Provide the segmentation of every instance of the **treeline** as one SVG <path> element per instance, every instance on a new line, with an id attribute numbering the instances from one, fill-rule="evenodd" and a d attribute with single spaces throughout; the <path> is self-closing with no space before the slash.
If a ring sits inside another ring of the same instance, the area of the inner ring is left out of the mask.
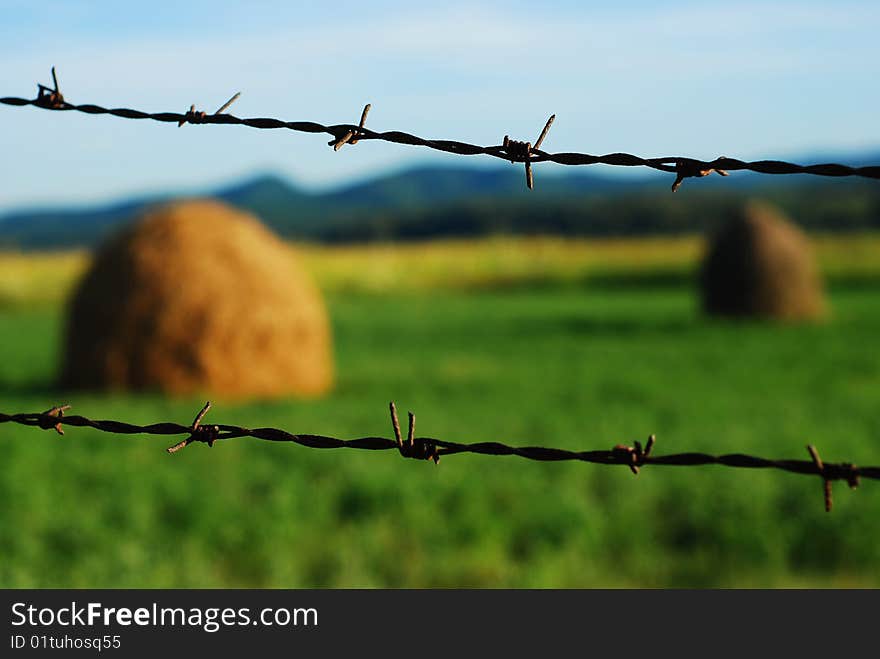
<path id="1" fill-rule="evenodd" d="M 534 192 L 525 191 L 519 173 L 504 186 L 485 173 L 413 172 L 325 195 L 305 195 L 274 179 L 257 181 L 244 187 L 210 195 L 254 214 L 281 235 L 290 239 L 335 243 L 469 237 L 499 234 L 579 236 L 589 237 L 692 234 L 710 231 L 744 200 L 757 197 L 777 205 L 795 222 L 810 231 L 834 232 L 880 230 L 880 182 L 854 179 L 824 179 L 816 177 L 775 177 L 744 174 L 735 176 L 687 181 L 678 193 L 670 193 L 668 179 L 659 177 L 637 181 L 547 177 Z M 0 217 L 0 249 L 65 249 L 94 246 L 142 214 L 147 207 L 171 199 L 167 197 L 130 202 L 97 209 L 24 212 Z"/>
<path id="2" fill-rule="evenodd" d="M 839 232 L 880 230 L 880 183 L 868 184 L 832 181 L 818 185 L 778 186 L 725 190 L 717 187 L 709 190 L 684 189 L 678 193 L 638 190 L 630 194 L 596 195 L 579 198 L 537 197 L 529 200 L 481 199 L 429 208 L 388 211 L 356 212 L 347 216 L 333 217 L 291 231 L 291 227 L 275 227 L 291 237 L 332 243 L 464 237 L 498 234 L 544 234 L 568 236 L 621 236 L 686 234 L 710 231 L 747 199 L 759 198 L 777 205 L 798 224 L 810 231 Z"/>

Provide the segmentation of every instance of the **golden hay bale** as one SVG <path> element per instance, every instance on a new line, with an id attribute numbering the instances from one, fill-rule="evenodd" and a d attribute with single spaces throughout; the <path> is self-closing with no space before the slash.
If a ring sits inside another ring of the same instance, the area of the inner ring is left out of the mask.
<path id="1" fill-rule="evenodd" d="M 328 318 L 319 292 L 298 264 L 292 251 L 252 216 L 214 201 L 198 200 L 169 204 L 147 212 L 142 220 L 104 244 L 68 304 L 61 384 L 73 388 L 140 390 L 156 390 L 170 394 L 212 393 L 231 398 L 321 394 L 331 387 L 333 372 Z"/>
<path id="2" fill-rule="evenodd" d="M 823 288 L 807 237 L 778 210 L 766 204 L 751 202 L 741 206 L 713 238 L 702 265 L 701 276 L 703 309 L 710 314 L 733 316 L 751 316 L 792 320 L 817 318 L 824 314 L 826 307 Z"/>

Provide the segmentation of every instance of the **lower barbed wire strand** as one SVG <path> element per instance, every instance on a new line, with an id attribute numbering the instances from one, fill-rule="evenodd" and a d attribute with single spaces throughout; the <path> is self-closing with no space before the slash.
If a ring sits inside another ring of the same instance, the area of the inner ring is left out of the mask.
<path id="1" fill-rule="evenodd" d="M 690 452 L 677 454 L 642 456 L 638 461 L 638 466 L 670 466 L 687 467 L 718 465 L 735 468 L 762 469 L 775 469 L 792 473 L 823 476 L 830 480 L 857 477 L 880 480 L 880 466 L 861 467 L 844 463 L 826 463 L 829 472 L 820 472 L 815 463 L 807 460 L 775 460 L 741 454 L 712 455 L 703 453 Z M 534 461 L 577 461 L 609 465 L 631 465 L 630 454 L 619 449 L 579 451 L 565 449 L 535 446 L 518 447 L 496 442 L 459 443 L 427 437 L 417 437 L 414 442 L 436 447 L 438 457 L 465 453 L 489 456 L 515 456 Z M 290 442 L 309 448 L 324 449 L 390 450 L 399 448 L 394 440 L 381 437 L 368 437 L 344 439 L 320 435 L 291 433 L 282 429 L 265 427 L 252 429 L 233 425 L 218 424 L 209 426 L 217 430 L 216 441 L 248 437 L 267 441 Z M 95 420 L 79 415 L 56 415 L 44 413 L 0 413 L 0 423 L 13 423 L 46 429 L 58 423 L 75 427 L 85 427 L 111 434 L 193 435 L 194 427 L 172 422 L 164 422 L 140 425 L 112 420 Z"/>

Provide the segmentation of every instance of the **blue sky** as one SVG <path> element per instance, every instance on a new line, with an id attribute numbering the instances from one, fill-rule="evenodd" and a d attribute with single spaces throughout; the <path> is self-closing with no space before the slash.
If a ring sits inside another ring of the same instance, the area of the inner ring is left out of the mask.
<path id="1" fill-rule="evenodd" d="M 461 139 L 483 144 L 499 143 L 505 134 L 533 141 L 549 114 L 558 114 L 544 148 L 595 153 L 627 151 L 647 156 L 798 157 L 811 152 L 854 153 L 879 148 L 880 3 L 874 2 L 570 2 L 341 2 L 306 3 L 284 2 L 51 2 L 0 0 L 0 96 L 34 96 L 37 82 L 50 83 L 50 66 L 57 65 L 62 91 L 69 101 L 133 107 L 150 111 L 185 111 L 191 103 L 211 112 L 237 90 L 243 95 L 230 111 L 240 116 L 265 116 L 330 123 L 356 122 L 366 101 L 374 104 L 367 125 L 378 130 L 399 129 L 429 137 Z M 177 126 L 0 106 L 2 165 L 0 212 L 16 206 L 85 203 L 166 190 L 196 190 L 262 172 L 277 172 L 304 186 L 318 188 L 363 179 L 412 164 L 500 164 L 370 141 L 334 153 L 320 136 L 222 126 Z"/>

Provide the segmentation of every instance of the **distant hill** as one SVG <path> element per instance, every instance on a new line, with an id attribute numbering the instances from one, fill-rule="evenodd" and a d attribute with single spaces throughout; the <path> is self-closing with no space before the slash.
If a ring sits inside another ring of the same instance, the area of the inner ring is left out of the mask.
<path id="1" fill-rule="evenodd" d="M 278 176 L 264 175 L 199 195 L 218 198 L 255 214 L 284 236 L 319 239 L 325 229 L 379 213 L 386 215 L 447 206 L 458 202 L 491 199 L 530 199 L 520 168 L 501 168 L 493 169 L 420 167 L 321 193 L 305 192 Z M 92 246 L 109 232 L 133 219 L 148 206 L 185 195 L 168 194 L 128 200 L 103 206 L 74 209 L 38 209 L 9 212 L 0 216 L 0 246 L 14 246 L 23 248 Z M 541 189 L 530 197 L 579 196 L 596 192 L 631 188 L 634 183 L 582 172 L 540 177 Z"/>
<path id="2" fill-rule="evenodd" d="M 275 175 L 263 175 L 198 195 L 214 197 L 256 214 L 277 232 L 291 238 L 333 242 L 463 236 L 502 232 L 589 235 L 620 235 L 701 230 L 728 205 L 746 196 L 760 195 L 780 204 L 802 223 L 813 228 L 836 230 L 880 227 L 880 182 L 851 179 L 824 179 L 806 176 L 778 177 L 739 173 L 724 179 L 716 177 L 686 182 L 682 192 L 670 194 L 671 176 L 650 172 L 638 177 L 607 176 L 580 168 L 560 171 L 537 170 L 535 191 L 526 190 L 521 165 L 495 168 L 451 167 L 418 167 L 320 193 L 308 192 Z M 89 208 L 22 210 L 0 215 L 0 247 L 30 249 L 89 247 L 136 217 L 150 205 L 187 195 L 165 194 Z"/>

